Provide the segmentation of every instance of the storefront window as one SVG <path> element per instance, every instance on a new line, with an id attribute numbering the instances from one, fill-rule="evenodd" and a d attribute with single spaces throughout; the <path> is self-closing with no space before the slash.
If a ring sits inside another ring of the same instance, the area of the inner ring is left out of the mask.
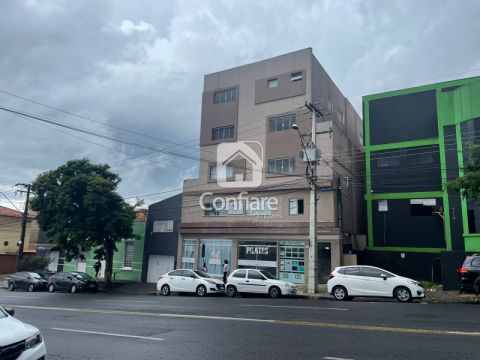
<path id="1" fill-rule="evenodd" d="M 238 246 L 238 268 L 251 268 L 262 269 L 267 271 L 274 276 L 277 276 L 277 246 L 275 242 L 240 242 Z"/>
<path id="2" fill-rule="evenodd" d="M 195 258 L 196 244 L 196 240 L 184 240 L 183 244 L 182 263 L 182 268 L 187 269 L 194 269 Z"/>
<path id="3" fill-rule="evenodd" d="M 293 242 L 280 242 L 280 279 L 285 281 L 289 281 L 295 283 L 304 283 L 305 281 L 304 273 L 305 273 L 305 265 L 304 242 Z"/>
<path id="4" fill-rule="evenodd" d="M 231 252 L 232 244 L 231 240 L 201 240 L 200 244 L 199 255 L 199 263 L 198 267 L 206 272 L 210 275 L 217 276 L 223 276 L 223 263 L 226 259 L 230 265 L 231 259 Z"/>

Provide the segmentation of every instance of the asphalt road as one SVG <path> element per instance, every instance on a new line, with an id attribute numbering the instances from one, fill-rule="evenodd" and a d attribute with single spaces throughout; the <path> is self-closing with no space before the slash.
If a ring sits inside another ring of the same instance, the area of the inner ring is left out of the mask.
<path id="1" fill-rule="evenodd" d="M 14 306 L 17 318 L 40 328 L 44 336 L 50 359 L 169 359 L 194 360 L 211 359 L 370 359 L 456 359 L 478 359 L 480 355 L 480 305 L 471 304 L 435 304 L 357 301 L 337 302 L 327 300 L 271 299 L 260 297 L 212 297 L 176 296 L 162 297 L 142 295 L 85 294 L 9 292 L 0 289 L 0 304 Z"/>

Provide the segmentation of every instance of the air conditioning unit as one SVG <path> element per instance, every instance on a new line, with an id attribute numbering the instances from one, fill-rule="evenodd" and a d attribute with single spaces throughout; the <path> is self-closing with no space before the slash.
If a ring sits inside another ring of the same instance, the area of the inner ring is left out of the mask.
<path id="1" fill-rule="evenodd" d="M 299 152 L 299 158 L 304 162 L 316 162 L 318 158 L 319 158 L 321 154 L 320 149 L 311 148 L 307 148 L 302 150 Z"/>

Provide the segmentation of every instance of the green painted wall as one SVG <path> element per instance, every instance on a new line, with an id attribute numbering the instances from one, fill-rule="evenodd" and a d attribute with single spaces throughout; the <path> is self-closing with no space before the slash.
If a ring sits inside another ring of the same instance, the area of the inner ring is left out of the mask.
<path id="1" fill-rule="evenodd" d="M 419 252 L 437 252 L 445 250 L 452 251 L 452 245 L 450 227 L 450 212 L 445 210 L 445 232 L 446 248 L 414 248 L 392 247 L 375 247 L 373 239 L 373 215 L 372 200 L 387 199 L 442 198 L 445 209 L 449 209 L 448 193 L 444 192 L 429 192 L 421 193 L 417 192 L 389 193 L 372 193 L 371 178 L 371 161 L 372 152 L 381 150 L 407 148 L 417 146 L 439 144 L 442 181 L 443 185 L 447 182 L 446 169 L 444 134 L 443 126 L 456 125 L 457 148 L 459 169 L 459 175 L 462 175 L 463 161 L 460 126 L 461 122 L 480 117 L 480 77 L 469 78 L 405 89 L 375 94 L 363 97 L 364 130 L 366 169 L 366 191 L 365 198 L 367 205 L 367 226 L 368 248 L 372 250 L 406 251 Z M 369 102 L 375 100 L 430 90 L 435 90 L 436 94 L 438 125 L 438 137 L 433 138 L 377 145 L 370 145 L 370 133 Z M 462 198 L 462 209 L 465 247 L 465 251 L 480 251 L 480 234 L 468 234 L 467 201 Z M 443 88 L 452 88 L 447 92 L 442 92 Z"/>
<path id="2" fill-rule="evenodd" d="M 116 281 L 131 281 L 140 282 L 142 269 L 144 248 L 145 236 L 146 221 L 133 221 L 133 233 L 141 238 L 138 240 L 131 239 L 121 240 L 117 245 L 118 251 L 114 254 L 113 263 L 113 272 Z M 125 268 L 124 264 L 126 241 L 134 241 L 134 248 L 133 259 L 131 268 Z M 95 272 L 94 267 L 95 261 L 93 258 L 93 250 L 85 253 L 86 261 L 86 273 L 92 276 L 95 276 Z M 64 271 L 76 271 L 76 261 L 65 262 Z"/>

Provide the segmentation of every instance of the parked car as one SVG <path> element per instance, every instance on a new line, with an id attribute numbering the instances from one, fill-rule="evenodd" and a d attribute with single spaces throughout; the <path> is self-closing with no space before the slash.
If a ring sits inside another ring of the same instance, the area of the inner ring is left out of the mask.
<path id="1" fill-rule="evenodd" d="M 35 360 L 46 359 L 46 347 L 39 329 L 31 325 L 24 323 L 13 317 L 14 313 L 13 309 L 0 307 L 0 359 Z"/>
<path id="2" fill-rule="evenodd" d="M 214 294 L 223 293 L 225 288 L 223 282 L 202 271 L 186 269 L 177 269 L 159 277 L 157 284 L 157 289 L 162 295 L 166 296 L 173 292 L 184 293 L 195 293 L 199 296 L 204 296 L 208 294 Z"/>
<path id="3" fill-rule="evenodd" d="M 239 293 L 267 294 L 272 298 L 277 298 L 283 295 L 296 295 L 296 285 L 292 283 L 279 280 L 268 272 L 264 270 L 254 269 L 237 269 L 228 276 L 226 287 L 226 292 L 229 297 L 232 297 Z"/>
<path id="4" fill-rule="evenodd" d="M 425 295 L 425 291 L 418 281 L 396 275 L 390 272 L 380 268 L 369 266 L 346 266 L 337 268 L 329 275 L 328 286 L 328 292 L 338 301 L 351 300 L 357 296 L 395 298 L 401 302 L 409 302 L 415 299 L 422 299 Z"/>
<path id="5" fill-rule="evenodd" d="M 480 285 L 480 254 L 475 254 L 471 256 L 467 256 L 461 268 L 458 269 L 457 272 L 460 289 L 460 293 L 465 292 L 473 292 L 479 295 Z"/>
<path id="6" fill-rule="evenodd" d="M 72 292 L 70 293 L 75 293 L 79 291 L 84 291 L 95 292 L 98 290 L 99 286 L 97 281 L 89 275 L 83 272 L 59 272 L 49 278 L 48 283 L 48 291 L 51 292 L 62 290 Z"/>
<path id="7" fill-rule="evenodd" d="M 45 290 L 47 289 L 48 279 L 43 273 L 39 272 L 17 272 L 8 282 L 8 288 L 11 292 L 17 289 L 24 289 L 29 291 L 29 292 Z"/>

